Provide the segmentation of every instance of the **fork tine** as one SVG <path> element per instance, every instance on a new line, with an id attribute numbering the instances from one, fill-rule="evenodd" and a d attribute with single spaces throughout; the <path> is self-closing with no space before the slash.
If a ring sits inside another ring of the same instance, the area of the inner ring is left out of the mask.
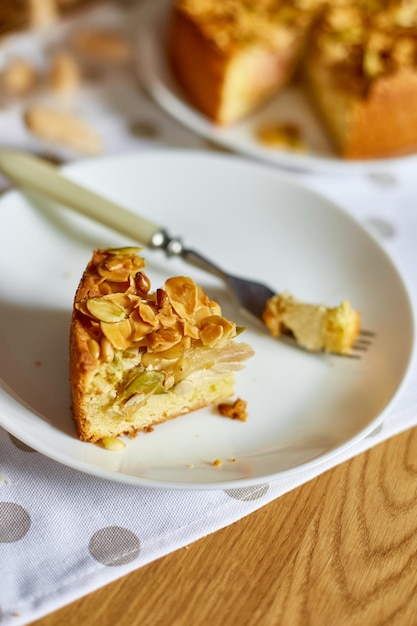
<path id="1" fill-rule="evenodd" d="M 355 342 L 352 347 L 352 351 L 366 352 L 372 344 L 372 338 L 375 337 L 376 333 L 372 331 L 365 330 L 361 330 Z M 352 355 L 359 359 L 361 357 L 358 355 Z"/>
<path id="2" fill-rule="evenodd" d="M 352 348 L 354 350 L 362 351 L 363 352 L 367 351 L 370 346 L 372 345 L 370 341 L 357 340 L 353 345 Z"/>
<path id="3" fill-rule="evenodd" d="M 367 336 L 363 336 L 359 334 L 354 341 L 358 343 L 369 344 L 373 343 L 372 338 Z"/>
<path id="4" fill-rule="evenodd" d="M 372 331 L 365 330 L 361 330 L 359 333 L 359 335 L 366 337 L 375 337 L 376 335 L 376 333 Z"/>

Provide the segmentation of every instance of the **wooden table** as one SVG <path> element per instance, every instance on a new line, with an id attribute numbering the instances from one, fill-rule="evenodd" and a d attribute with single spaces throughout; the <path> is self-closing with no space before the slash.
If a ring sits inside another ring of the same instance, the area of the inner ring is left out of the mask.
<path id="1" fill-rule="evenodd" d="M 36 622 L 36 626 L 288 626 L 413 626 L 417 623 L 417 429 L 414 428 L 341 465 L 271 503 L 240 521 L 145 567 Z"/>

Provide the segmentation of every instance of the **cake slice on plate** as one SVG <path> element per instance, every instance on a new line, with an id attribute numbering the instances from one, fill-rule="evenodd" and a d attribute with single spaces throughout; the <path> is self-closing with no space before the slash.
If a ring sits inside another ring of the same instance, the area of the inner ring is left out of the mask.
<path id="1" fill-rule="evenodd" d="M 153 291 L 148 277 L 144 272 L 145 260 L 136 254 L 140 248 L 120 248 L 95 251 L 83 275 L 75 296 L 70 336 L 70 376 L 73 414 L 81 440 L 95 442 L 125 434 L 134 436 L 137 432 L 151 430 L 156 424 L 206 406 L 219 404 L 233 397 L 235 371 L 241 369 L 254 351 L 248 344 L 234 341 L 239 331 L 234 323 L 223 316 L 219 304 L 215 302 L 189 277 L 177 276 L 167 279 L 164 286 Z"/>

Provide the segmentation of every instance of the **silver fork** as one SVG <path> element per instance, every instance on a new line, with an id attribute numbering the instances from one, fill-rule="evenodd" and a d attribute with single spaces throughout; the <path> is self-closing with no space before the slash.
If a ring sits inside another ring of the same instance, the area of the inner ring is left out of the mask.
<path id="1" fill-rule="evenodd" d="M 241 309 L 259 322 L 262 318 L 266 303 L 276 292 L 264 284 L 230 274 L 195 250 L 185 248 L 179 238 L 170 236 L 163 227 L 124 208 L 73 182 L 60 174 L 56 166 L 49 161 L 28 153 L 3 148 L 0 152 L 0 171 L 10 180 L 24 190 L 34 191 L 48 199 L 68 207 L 133 239 L 146 247 L 163 250 L 168 257 L 177 256 L 196 267 L 219 277 L 225 282 Z M 373 333 L 368 331 L 362 331 L 359 339 L 353 347 L 354 351 L 365 351 L 370 344 Z M 352 352 L 349 356 L 359 357 Z"/>
<path id="2" fill-rule="evenodd" d="M 260 282 L 237 276 L 225 271 L 209 259 L 193 249 L 185 248 L 180 238 L 170 237 L 165 229 L 158 229 L 151 238 L 150 247 L 163 250 L 169 256 L 178 256 L 190 264 L 214 275 L 222 279 L 229 289 L 240 308 L 248 315 L 258 321 L 262 321 L 262 316 L 268 300 L 277 294 L 275 290 Z M 342 355 L 352 358 L 360 358 L 359 352 L 365 352 L 371 344 L 375 333 L 365 330 L 361 330 L 357 339 L 352 348 L 352 352 Z M 292 335 L 288 333 L 286 337 L 292 339 Z"/>

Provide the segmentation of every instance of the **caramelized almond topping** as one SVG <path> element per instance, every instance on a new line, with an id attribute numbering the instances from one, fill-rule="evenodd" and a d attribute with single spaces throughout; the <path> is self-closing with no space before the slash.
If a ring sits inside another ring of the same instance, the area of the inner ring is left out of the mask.
<path id="1" fill-rule="evenodd" d="M 161 366 L 162 361 L 177 360 L 184 361 L 184 352 L 194 346 L 210 347 L 223 345 L 225 341 L 236 336 L 236 325 L 222 316 L 219 304 L 210 300 L 205 292 L 189 277 L 179 276 L 167 279 L 164 287 L 152 292 L 150 278 L 142 271 L 145 265 L 144 260 L 136 255 L 136 247 L 96 251 L 96 262 L 87 270 L 98 277 L 99 289 L 103 295 L 84 299 L 75 305 L 79 312 L 89 318 L 91 327 L 91 338 L 88 343 L 88 348 L 92 356 L 105 362 L 113 362 L 115 351 L 140 350 L 143 367 L 155 368 Z"/>
<path id="2" fill-rule="evenodd" d="M 197 286 L 191 278 L 183 277 L 172 277 L 167 280 L 165 284 L 165 289 L 170 302 L 173 308 L 179 316 L 185 319 L 192 317 L 197 307 L 197 297 L 198 293 Z"/>

